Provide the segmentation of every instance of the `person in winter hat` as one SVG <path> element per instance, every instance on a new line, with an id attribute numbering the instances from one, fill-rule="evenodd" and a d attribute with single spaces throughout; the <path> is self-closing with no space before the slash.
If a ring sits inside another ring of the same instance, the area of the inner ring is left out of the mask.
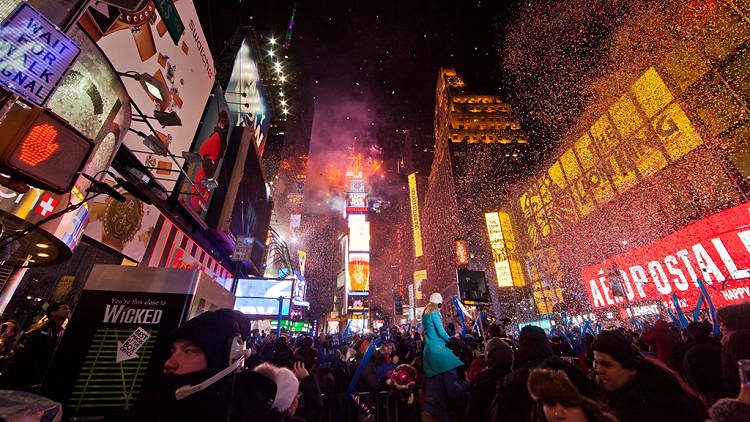
<path id="1" fill-rule="evenodd" d="M 672 420 L 702 422 L 707 416 L 705 408 L 695 393 L 659 360 L 642 356 L 631 340 L 618 330 L 606 330 L 597 335 L 591 347 L 594 357 L 594 365 L 597 379 L 605 391 L 609 408 L 621 422 L 660 422 Z"/>
<path id="2" fill-rule="evenodd" d="M 485 357 L 487 368 L 479 374 L 478 379 L 473 385 L 468 398 L 468 402 L 465 411 L 463 420 L 467 422 L 490 420 L 491 404 L 495 396 L 497 383 L 510 372 L 513 364 L 513 351 L 509 345 L 499 337 L 492 337 L 486 342 L 485 351 Z"/>
<path id="3" fill-rule="evenodd" d="M 742 384 L 739 396 L 735 399 L 725 398 L 718 401 L 711 407 L 710 414 L 713 422 L 750 422 L 750 387 L 746 384 Z"/>
<path id="4" fill-rule="evenodd" d="M 222 309 L 201 314 L 187 321 L 167 336 L 167 343 L 170 348 L 156 387 L 153 391 L 148 391 L 137 401 L 133 411 L 125 420 L 152 421 L 225 421 L 233 400 L 241 399 L 248 400 L 248 396 L 241 398 L 234 394 L 234 377 L 228 376 L 178 401 L 176 391 L 181 387 L 201 384 L 227 367 L 244 354 L 244 341 L 249 335 L 249 321 L 243 313 L 229 309 Z M 266 396 L 270 394 L 262 383 L 252 382 L 256 389 L 252 391 L 244 390 L 242 394 L 253 395 L 257 392 L 256 398 Z M 260 399 L 255 405 L 260 409 L 264 400 Z"/>
<path id="5" fill-rule="evenodd" d="M 531 396 L 536 402 L 534 422 L 616 422 L 615 416 L 604 412 L 596 402 L 581 394 L 571 381 L 563 370 L 539 369 L 533 369 L 530 373 L 528 380 L 527 387 Z"/>
<path id="6" fill-rule="evenodd" d="M 513 372 L 505 376 L 502 381 L 498 382 L 495 397 L 492 407 L 492 420 L 498 422 L 509 420 L 520 421 L 528 421 L 535 403 L 527 390 L 527 382 L 530 371 L 542 364 L 543 361 L 553 355 L 552 347 L 544 330 L 536 326 L 529 325 L 522 328 L 519 337 L 518 349 L 515 356 Z"/>
<path id="7" fill-rule="evenodd" d="M 455 369 L 464 365 L 445 344 L 450 339 L 444 328 L 439 310 L 443 302 L 442 295 L 433 292 L 423 314 L 422 323 L 425 339 L 423 355 L 423 366 L 426 377 L 424 387 L 424 402 L 422 408 L 423 420 L 431 418 L 438 421 L 454 421 L 462 412 L 463 395 L 468 388 L 468 384 L 460 383 Z"/>
<path id="8" fill-rule="evenodd" d="M 287 413 L 292 417 L 296 410 L 298 404 L 297 399 L 300 384 L 298 379 L 294 372 L 284 367 L 278 367 L 270 363 L 262 363 L 255 368 L 254 371 L 274 381 L 276 388 L 276 394 L 271 407 L 281 414 Z"/>

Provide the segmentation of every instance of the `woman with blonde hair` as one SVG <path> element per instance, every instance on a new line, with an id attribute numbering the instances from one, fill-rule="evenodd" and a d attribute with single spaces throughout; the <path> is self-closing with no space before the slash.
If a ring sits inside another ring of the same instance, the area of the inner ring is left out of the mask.
<path id="1" fill-rule="evenodd" d="M 443 327 L 441 315 L 439 311 L 443 301 L 442 296 L 438 293 L 433 293 L 422 317 L 422 324 L 425 340 L 423 355 L 423 366 L 426 377 L 424 387 L 424 403 L 422 407 L 422 421 L 450 421 L 461 418 L 462 408 L 463 397 L 468 388 L 468 383 L 459 383 L 455 368 L 462 366 L 463 364 L 446 345 L 450 338 Z M 456 405 L 449 408 L 448 403 Z"/>

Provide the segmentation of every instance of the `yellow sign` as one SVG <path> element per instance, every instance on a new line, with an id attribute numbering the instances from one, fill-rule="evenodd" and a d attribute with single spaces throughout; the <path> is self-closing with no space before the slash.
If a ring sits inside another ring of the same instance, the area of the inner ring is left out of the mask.
<path id="1" fill-rule="evenodd" d="M 583 134 L 555 161 L 541 177 L 534 181 L 519 199 L 531 243 L 535 246 L 557 228 L 576 221 L 614 198 L 617 193 L 622 194 L 644 179 L 648 178 L 703 143 L 702 139 L 656 70 L 652 66 L 632 84 L 630 91 L 623 95 Z"/>
<path id="2" fill-rule="evenodd" d="M 426 270 L 419 270 L 414 272 L 414 284 L 415 300 L 421 300 L 424 298 L 422 290 L 422 283 L 427 279 L 427 275 Z"/>
<path id="3" fill-rule="evenodd" d="M 420 220 L 419 216 L 418 199 L 416 181 L 416 174 L 414 172 L 408 176 L 409 191 L 410 195 L 411 212 L 413 227 L 414 244 L 415 254 L 418 257 L 423 255 Z"/>
<path id="4" fill-rule="evenodd" d="M 499 211 L 498 216 L 500 221 L 500 225 L 504 240 L 507 255 L 514 286 L 519 287 L 526 285 L 521 264 L 518 258 L 514 233 L 511 224 L 510 215 Z"/>
<path id="5" fill-rule="evenodd" d="M 543 288 L 540 283 L 534 284 L 533 297 L 540 315 L 547 315 L 553 313 L 553 306 L 557 303 L 563 302 L 562 292 L 560 288 Z"/>
<path id="6" fill-rule="evenodd" d="M 495 270 L 497 281 L 499 287 L 513 287 L 513 282 L 511 270 L 502 230 L 500 223 L 498 212 L 491 213 L 486 213 L 485 216 L 490 244 L 492 251 Z"/>

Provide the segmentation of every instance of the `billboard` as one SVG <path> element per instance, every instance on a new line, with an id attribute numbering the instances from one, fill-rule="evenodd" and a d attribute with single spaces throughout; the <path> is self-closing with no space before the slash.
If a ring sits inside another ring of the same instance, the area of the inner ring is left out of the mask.
<path id="1" fill-rule="evenodd" d="M 349 236 L 349 251 L 358 252 L 370 252 L 370 222 L 365 221 L 363 222 L 349 220 L 349 227 L 350 231 Z"/>
<path id="2" fill-rule="evenodd" d="M 423 291 L 422 290 L 422 286 L 423 282 L 427 279 L 427 275 L 426 270 L 419 270 L 414 272 L 414 285 L 415 299 L 420 300 L 424 299 Z"/>
<path id="3" fill-rule="evenodd" d="M 485 275 L 484 271 L 476 271 L 465 269 L 457 269 L 457 279 L 459 292 L 461 301 L 466 302 L 487 303 L 491 303 L 490 293 L 486 283 Z"/>
<path id="4" fill-rule="evenodd" d="M 467 248 L 467 242 L 464 240 L 457 240 L 455 243 L 456 251 L 456 255 L 457 265 L 467 265 L 469 262 L 469 258 Z"/>
<path id="5" fill-rule="evenodd" d="M 146 91 L 136 79 L 124 77 L 123 82 L 133 102 L 148 115 L 153 110 L 164 112 L 176 112 L 183 125 L 155 128 L 159 139 L 175 156 L 189 150 L 215 79 L 213 60 L 192 1 L 178 1 L 173 3 L 180 19 L 187 26 L 177 44 L 167 32 L 167 25 L 151 2 L 146 3 L 140 11 L 126 11 L 100 3 L 93 3 L 82 16 L 79 23 L 98 45 L 117 71 L 135 74 L 148 74 L 160 81 L 166 87 L 166 98 L 159 98 Z M 162 185 L 170 192 L 175 189 L 180 173 L 177 164 L 168 157 L 151 152 L 134 152 L 146 150 L 141 136 L 129 131 L 124 137 L 123 143 L 133 151 L 145 166 L 153 168 Z M 150 135 L 150 130 L 145 122 L 132 121 L 131 128 Z"/>
<path id="6" fill-rule="evenodd" d="M 348 310 L 363 310 L 369 308 L 369 296 L 361 295 L 355 295 L 348 298 L 348 305 L 349 303 Z"/>
<path id="7" fill-rule="evenodd" d="M 637 79 L 623 95 L 603 113 L 587 131 L 579 136 L 541 176 L 531 182 L 529 187 L 519 198 L 521 209 L 531 243 L 536 246 L 553 231 L 572 223 L 592 212 L 595 208 L 612 200 L 617 193 L 622 194 L 636 185 L 639 181 L 650 177 L 702 144 L 703 140 L 655 68 L 651 67 Z"/>
<path id="8" fill-rule="evenodd" d="M 421 235 L 421 230 L 419 212 L 419 206 L 416 182 L 416 174 L 412 173 L 408 177 L 412 222 L 413 226 L 414 248 L 416 257 L 423 256 L 423 249 Z"/>
<path id="9" fill-rule="evenodd" d="M 370 253 L 349 253 L 348 256 L 347 275 L 347 292 L 356 292 L 369 291 Z"/>
<path id="10" fill-rule="evenodd" d="M 240 311 L 249 315 L 263 317 L 278 316 L 279 308 L 279 297 L 283 297 L 282 306 L 282 315 L 289 315 L 290 301 L 294 279 L 258 279 L 250 278 L 248 279 L 238 279 L 237 281 L 235 309 Z"/>
<path id="11" fill-rule="evenodd" d="M 183 176 L 178 198 L 188 210 L 204 221 L 215 190 L 210 190 L 203 184 L 212 179 L 218 181 L 232 128 L 228 106 L 219 83 L 215 81 L 210 100 L 205 108 L 201 122 L 189 152 L 200 154 L 201 162 L 197 163 L 191 163 L 186 161 L 184 169 L 190 181 Z"/>
<path id="12" fill-rule="evenodd" d="M 226 90 L 229 108 L 231 114 L 232 122 L 235 126 L 251 128 L 252 138 L 256 148 L 258 156 L 262 156 L 268 132 L 270 120 L 264 98 L 258 69 L 248 40 L 244 39 L 236 55 L 230 78 L 226 85 Z"/>
<path id="13" fill-rule="evenodd" d="M 547 288 L 541 283 L 535 283 L 533 287 L 533 293 L 532 293 L 534 301 L 537 307 L 537 310 L 540 315 L 548 315 L 552 313 L 554 305 L 557 303 L 563 302 L 562 290 L 559 288 Z"/>
<path id="14" fill-rule="evenodd" d="M 89 223 L 85 228 L 84 234 L 123 254 L 133 261 L 140 262 L 148 246 L 155 229 L 158 219 L 161 214 L 155 206 L 146 204 L 123 190 L 119 191 L 127 200 L 121 203 L 108 196 L 101 196 L 89 201 L 90 213 Z M 111 184 L 116 183 L 107 176 L 104 181 Z"/>
<path id="15" fill-rule="evenodd" d="M 582 269 L 581 273 L 592 309 L 604 308 L 625 303 L 625 297 L 614 297 L 605 269 L 615 263 L 618 268 L 624 291 L 629 302 L 660 300 L 669 308 L 674 308 L 671 295 L 676 294 L 683 310 L 695 307 L 701 292 L 695 280 L 700 279 L 706 283 L 707 291 L 715 306 L 724 306 L 750 299 L 750 230 L 747 225 L 750 212 L 750 204 L 744 203 L 698 221 L 646 246 L 612 257 L 608 261 Z"/>
<path id="16" fill-rule="evenodd" d="M 346 212 L 368 212 L 367 203 L 367 193 L 363 193 L 349 192 L 347 195 L 347 203 Z"/>

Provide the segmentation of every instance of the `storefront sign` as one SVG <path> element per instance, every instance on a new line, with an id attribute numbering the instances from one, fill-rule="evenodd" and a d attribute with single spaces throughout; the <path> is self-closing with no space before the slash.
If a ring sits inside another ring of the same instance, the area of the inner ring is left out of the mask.
<path id="1" fill-rule="evenodd" d="M 44 107 L 81 52 L 80 48 L 58 28 L 26 2 L 22 2 L 0 25 L 0 50 L 3 56 L 0 62 L 0 84 L 36 106 Z"/>
<path id="2" fill-rule="evenodd" d="M 627 299 L 632 302 L 654 299 L 661 300 L 666 307 L 673 308 L 672 294 L 676 294 L 683 310 L 696 306 L 700 292 L 696 279 L 704 280 L 709 295 L 716 306 L 724 306 L 750 299 L 750 228 L 748 224 L 750 213 L 750 204 L 746 203 L 703 219 L 649 245 L 609 259 L 617 263 Z M 605 274 L 605 262 L 582 270 L 582 275 L 593 309 L 602 308 L 624 303 L 625 297 L 613 297 L 611 285 Z"/>
<path id="3" fill-rule="evenodd" d="M 193 268 L 200 269 L 227 289 L 231 289 L 232 279 L 232 274 L 227 270 L 214 258 L 203 249 L 169 220 L 162 215 L 156 225 L 156 238 L 149 246 L 140 265 L 151 267 L 180 268 Z"/>

